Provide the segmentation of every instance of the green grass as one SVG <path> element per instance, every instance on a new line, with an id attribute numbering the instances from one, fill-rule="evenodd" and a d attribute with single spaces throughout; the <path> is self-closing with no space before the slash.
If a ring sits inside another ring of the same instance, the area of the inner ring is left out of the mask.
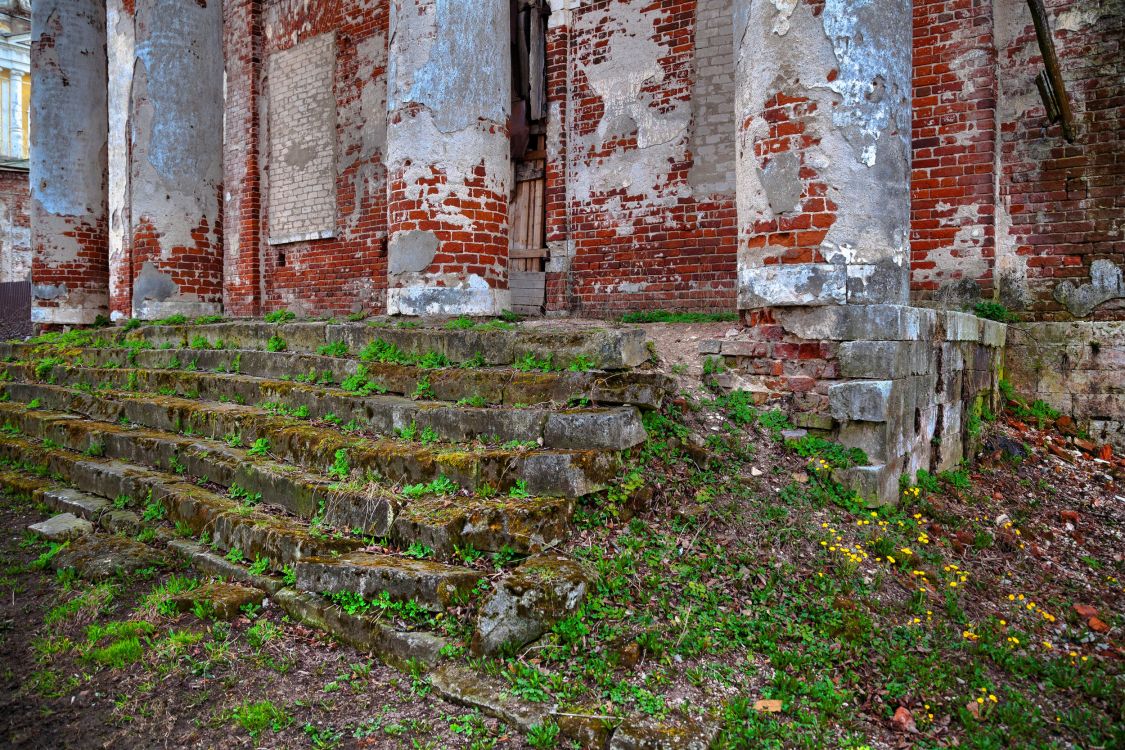
<path id="1" fill-rule="evenodd" d="M 697 323 L 730 322 L 739 320 L 737 311 L 723 312 L 678 312 L 662 310 L 653 310 L 628 313 L 621 316 L 622 323 Z"/>
<path id="2" fill-rule="evenodd" d="M 236 708 L 231 714 L 231 720 L 243 729 L 256 741 L 266 729 L 278 732 L 292 724 L 293 720 L 286 710 L 269 700 L 245 701 Z"/>

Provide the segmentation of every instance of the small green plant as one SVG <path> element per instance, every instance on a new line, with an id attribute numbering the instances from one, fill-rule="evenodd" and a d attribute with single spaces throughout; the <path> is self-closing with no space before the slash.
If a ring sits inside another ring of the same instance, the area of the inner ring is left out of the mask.
<path id="1" fill-rule="evenodd" d="M 328 470 L 328 477 L 340 481 L 346 481 L 351 472 L 351 468 L 348 454 L 346 449 L 341 448 L 335 451 L 333 463 Z"/>
<path id="2" fill-rule="evenodd" d="M 427 369 L 438 369 L 448 367 L 452 364 L 446 355 L 435 351 L 430 351 L 417 360 L 417 366 Z"/>
<path id="3" fill-rule="evenodd" d="M 129 507 L 133 503 L 133 499 L 128 495 L 124 494 L 120 494 L 113 500 L 112 504 L 115 509 L 123 510 Z"/>
<path id="4" fill-rule="evenodd" d="M 553 356 L 549 355 L 546 359 L 538 359 L 532 352 L 528 352 L 516 359 L 512 366 L 518 370 L 528 372 L 533 371 L 550 372 L 553 368 Z"/>
<path id="5" fill-rule="evenodd" d="M 348 347 L 346 343 L 342 341 L 336 341 L 317 348 L 318 355 L 334 357 L 344 357 L 348 356 Z"/>
<path id="6" fill-rule="evenodd" d="M 1008 310 L 1003 304 L 992 301 L 982 301 L 973 306 L 973 311 L 976 316 L 1003 323 L 1013 323 L 1019 321 L 1019 317 Z"/>
<path id="7" fill-rule="evenodd" d="M 191 340 L 189 346 L 191 349 L 198 350 L 206 350 L 211 348 L 211 344 L 207 338 L 201 335 L 195 335 Z"/>
<path id="8" fill-rule="evenodd" d="M 243 562 L 245 558 L 243 553 L 239 547 L 232 547 L 228 552 L 225 557 L 226 560 L 233 563 L 239 563 Z"/>
<path id="9" fill-rule="evenodd" d="M 537 724 L 529 727 L 527 738 L 529 745 L 534 748 L 546 750 L 557 747 L 560 730 L 559 726 L 553 722 L 548 721 L 541 724 Z"/>
<path id="10" fill-rule="evenodd" d="M 527 488 L 527 484 L 526 480 L 517 480 L 509 492 L 509 496 L 516 499 L 524 499 L 530 497 L 530 493 Z"/>
<path id="11" fill-rule="evenodd" d="M 252 564 L 248 568 L 249 572 L 254 575 L 262 575 L 269 569 L 270 561 L 268 557 L 264 557 L 257 556 Z"/>
<path id="12" fill-rule="evenodd" d="M 455 402 L 459 406 L 467 406 L 479 408 L 482 408 L 488 405 L 483 396 L 478 395 L 474 395 L 469 397 L 464 397 Z"/>
<path id="13" fill-rule="evenodd" d="M 142 520 L 146 522 L 154 522 L 163 519 L 166 514 L 166 510 L 162 503 L 151 499 L 151 496 L 143 511 L 142 516 Z"/>
<path id="14" fill-rule="evenodd" d="M 461 316 L 447 322 L 445 327 L 450 330 L 464 330 L 471 329 L 475 326 L 475 322 L 470 318 L 466 316 Z"/>
<path id="15" fill-rule="evenodd" d="M 433 556 L 434 549 L 419 541 L 414 541 L 407 549 L 403 551 L 403 555 L 409 557 L 417 559 L 427 559 Z"/>
<path id="16" fill-rule="evenodd" d="M 568 370 L 572 372 L 587 372 L 595 369 L 595 362 L 584 355 L 577 355 L 568 367 Z"/>
<path id="17" fill-rule="evenodd" d="M 428 445 L 436 443 L 440 441 L 440 435 L 431 427 L 427 425 L 423 429 L 419 437 L 419 441 L 424 445 Z"/>
<path id="18" fill-rule="evenodd" d="M 232 432 L 224 435 L 224 441 L 229 447 L 236 448 L 242 447 L 243 443 L 241 435 L 237 433 Z"/>
<path id="19" fill-rule="evenodd" d="M 169 316 L 165 318 L 154 321 L 155 325 L 165 326 L 184 325 L 189 321 L 185 315 L 177 313 Z"/>
<path id="20" fill-rule="evenodd" d="M 272 352 L 284 352 L 287 348 L 287 344 L 285 340 L 279 336 L 275 335 L 270 337 L 267 343 L 267 351 Z"/>
<path id="21" fill-rule="evenodd" d="M 35 398 L 27 403 L 26 408 L 28 410 L 33 410 L 41 408 L 41 402 L 39 398 Z"/>
<path id="22" fill-rule="evenodd" d="M 293 320 L 296 318 L 296 314 L 286 309 L 276 310 L 266 314 L 264 317 L 264 322 L 278 324 L 285 323 Z"/>
<path id="23" fill-rule="evenodd" d="M 88 446 L 83 452 L 85 456 L 96 458 L 105 456 L 105 444 L 98 441 L 91 441 Z"/>
<path id="24" fill-rule="evenodd" d="M 264 457 L 268 455 L 270 450 L 270 441 L 266 438 L 262 437 L 255 440 L 248 451 L 249 456 Z"/>
<path id="25" fill-rule="evenodd" d="M 432 399 L 436 396 L 430 383 L 428 375 L 418 380 L 412 396 L 415 400 L 424 399 Z"/>

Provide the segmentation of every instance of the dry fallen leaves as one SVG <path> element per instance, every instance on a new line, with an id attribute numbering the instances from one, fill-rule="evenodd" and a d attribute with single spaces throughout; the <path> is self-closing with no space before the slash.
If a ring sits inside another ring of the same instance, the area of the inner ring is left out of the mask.
<path id="1" fill-rule="evenodd" d="M 1088 620 L 1090 618 L 1094 617 L 1098 614 L 1098 610 L 1093 606 L 1077 603 L 1073 605 L 1074 611 L 1081 617 Z"/>
<path id="2" fill-rule="evenodd" d="M 775 699 L 760 699 L 755 702 L 754 707 L 755 711 L 770 713 L 779 713 L 782 709 L 782 701 Z"/>
<path id="3" fill-rule="evenodd" d="M 892 718 L 892 723 L 896 730 L 909 733 L 916 733 L 917 731 L 914 719 L 911 713 L 907 708 L 900 706 L 896 710 Z"/>

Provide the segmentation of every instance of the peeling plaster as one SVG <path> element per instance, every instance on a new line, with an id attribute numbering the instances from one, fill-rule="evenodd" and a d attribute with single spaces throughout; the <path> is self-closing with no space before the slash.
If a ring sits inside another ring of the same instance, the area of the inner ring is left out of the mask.
<path id="1" fill-rule="evenodd" d="M 664 80 L 665 72 L 660 60 L 672 52 L 651 37 L 655 21 L 664 11 L 643 0 L 624 0 L 615 7 L 613 15 L 591 12 L 582 15 L 574 30 L 575 36 L 595 36 L 607 39 L 606 46 L 593 61 L 579 51 L 575 60 L 575 77 L 585 77 L 592 91 L 601 101 L 604 113 L 593 132 L 584 133 L 574 130 L 570 133 L 572 158 L 580 164 L 568 181 L 572 201 L 582 203 L 612 193 L 600 212 L 606 217 L 620 212 L 623 200 L 619 194 L 623 188 L 632 202 L 638 201 L 654 209 L 676 205 L 680 199 L 692 196 L 690 185 L 668 185 L 668 165 L 685 160 L 692 115 L 690 100 L 679 99 L 656 106 L 644 88 L 658 85 Z M 587 154 L 604 152 L 620 136 L 635 136 L 636 149 L 613 148 L 606 154 L 591 159 Z"/>
<path id="2" fill-rule="evenodd" d="M 162 257 L 175 247 L 195 247 L 192 233 L 206 218 L 210 242 L 217 244 L 218 219 L 220 211 L 218 190 L 223 181 L 222 152 L 223 100 L 222 19 L 220 2 L 201 5 L 173 0 L 137 0 L 136 62 L 133 77 L 132 205 L 134 222 L 150 221 L 161 238 Z"/>
<path id="3" fill-rule="evenodd" d="M 753 143 L 768 136 L 768 124 L 760 117 L 769 99 L 779 92 L 810 99 L 816 110 L 805 120 L 806 134 L 820 144 L 803 149 L 804 162 L 828 188 L 828 198 L 837 206 L 836 217 L 820 247 L 828 262 L 878 267 L 880 282 L 873 287 L 863 280 L 872 274 L 858 269 L 852 276 L 861 299 L 877 288 L 893 296 L 882 302 L 904 302 L 906 285 L 884 278 L 893 266 L 905 280 L 908 262 L 911 62 L 911 5 L 903 0 L 828 0 L 819 19 L 807 3 L 752 3 L 742 0 L 735 7 L 738 73 L 737 78 L 736 117 L 749 125 L 738 134 L 738 204 L 740 237 L 751 237 L 755 223 L 776 217 L 775 207 L 790 210 L 788 198 L 755 156 Z M 739 250 L 740 280 L 743 267 L 761 266 L 768 254 Z"/>
<path id="4" fill-rule="evenodd" d="M 1085 317 L 1091 314 L 1094 309 L 1105 302 L 1115 299 L 1125 298 L 1125 283 L 1121 269 L 1111 261 L 1104 259 L 1097 259 L 1090 266 L 1090 282 L 1077 287 L 1069 280 L 1061 282 L 1055 289 L 1053 295 L 1056 301 L 1060 302 L 1076 317 Z"/>

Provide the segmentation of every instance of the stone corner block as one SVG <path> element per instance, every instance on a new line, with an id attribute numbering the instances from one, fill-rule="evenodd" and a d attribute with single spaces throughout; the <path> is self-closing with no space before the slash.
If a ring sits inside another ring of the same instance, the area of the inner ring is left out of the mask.
<path id="1" fill-rule="evenodd" d="M 952 311 L 946 311 L 945 316 L 945 338 L 949 341 L 961 341 L 980 342 L 982 338 L 982 324 L 986 321 L 972 314 Z"/>
<path id="2" fill-rule="evenodd" d="M 840 383 L 829 386 L 828 393 L 830 410 L 833 418 L 840 422 L 853 421 L 885 422 L 890 420 L 894 381 L 890 380 L 865 380 Z"/>

